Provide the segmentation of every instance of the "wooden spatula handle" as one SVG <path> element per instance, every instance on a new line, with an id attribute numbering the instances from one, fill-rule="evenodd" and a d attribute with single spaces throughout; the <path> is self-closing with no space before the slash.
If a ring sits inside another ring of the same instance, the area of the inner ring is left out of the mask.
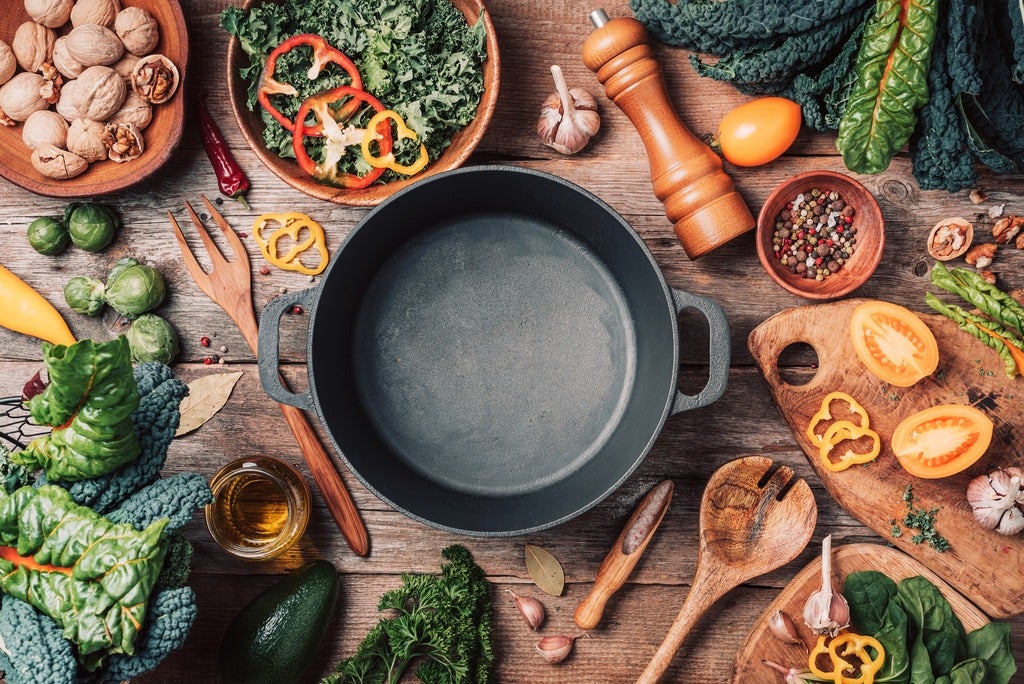
<path id="1" fill-rule="evenodd" d="M 600 10 L 592 15 L 592 20 L 600 26 L 586 38 L 582 52 L 584 63 L 596 73 L 607 94 L 632 122 L 638 131 L 648 156 L 655 195 L 663 202 L 666 212 L 687 255 L 695 259 L 754 227 L 755 220 L 730 178 L 723 172 L 720 158 L 696 137 L 680 120 L 671 102 L 645 28 L 640 22 L 630 18 L 618 18 L 603 23 L 607 17 Z"/>

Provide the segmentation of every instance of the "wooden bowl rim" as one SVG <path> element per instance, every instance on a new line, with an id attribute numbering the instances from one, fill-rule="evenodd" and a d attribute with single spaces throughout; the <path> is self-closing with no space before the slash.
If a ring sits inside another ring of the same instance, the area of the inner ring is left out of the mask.
<path id="1" fill-rule="evenodd" d="M 484 22 L 487 52 L 483 67 L 485 84 L 490 77 L 490 85 L 483 91 L 474 119 L 453 137 L 453 142 L 460 136 L 467 135 L 463 148 L 456 154 L 449 156 L 453 145 L 449 145 L 439 158 L 424 171 L 410 178 L 357 190 L 348 190 L 316 182 L 301 171 L 294 160 L 282 158 L 270 152 L 263 143 L 262 136 L 248 126 L 245 119 L 252 114 L 244 104 L 247 97 L 247 88 L 239 75 L 240 60 L 246 57 L 241 49 L 237 37 L 232 35 L 229 39 L 225 73 L 232 113 L 246 143 L 265 167 L 290 186 L 315 198 L 346 206 L 374 207 L 399 190 L 427 177 L 462 166 L 475 150 L 486 133 L 497 104 L 500 81 L 500 58 L 496 31 L 490 15 L 482 0 L 467 0 L 477 11 L 478 21 Z M 257 3 L 271 0 L 245 0 L 241 8 L 247 10 Z"/>
<path id="2" fill-rule="evenodd" d="M 773 281 L 789 292 L 807 299 L 822 301 L 836 299 L 848 294 L 858 288 L 872 276 L 881 260 L 885 242 L 885 223 L 878 202 L 867 188 L 852 176 L 829 170 L 811 170 L 794 175 L 779 184 L 766 200 L 758 214 L 755 244 L 760 262 Z M 857 216 L 865 215 L 867 219 L 858 223 L 859 248 L 839 272 L 819 282 L 796 276 L 782 269 L 771 255 L 771 234 L 774 230 L 774 219 L 779 210 L 771 206 L 790 196 L 821 182 L 846 187 L 850 193 L 865 196 L 866 202 L 857 201 Z"/>
<path id="3" fill-rule="evenodd" d="M 180 58 L 175 61 L 180 75 L 179 91 L 170 102 L 157 106 L 170 108 L 171 124 L 167 137 L 162 140 L 153 157 L 144 165 L 129 168 L 133 161 L 123 168 L 130 170 L 123 175 L 107 180 L 85 182 L 79 178 L 64 180 L 49 179 L 22 174 L 0 161 L 0 174 L 7 180 L 22 188 L 40 196 L 64 199 L 80 198 L 109 195 L 136 185 L 148 179 L 166 164 L 177 149 L 182 139 L 185 122 L 185 91 L 190 53 L 187 25 L 179 0 L 152 0 L 158 4 L 162 2 L 167 6 L 174 18 L 174 28 L 180 43 Z M 117 162 L 99 162 L 113 164 Z"/>

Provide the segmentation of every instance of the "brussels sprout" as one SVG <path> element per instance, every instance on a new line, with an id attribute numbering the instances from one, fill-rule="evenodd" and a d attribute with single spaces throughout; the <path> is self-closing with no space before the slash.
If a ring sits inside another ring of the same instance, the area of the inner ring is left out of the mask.
<path id="1" fill-rule="evenodd" d="M 133 321 L 130 327 L 125 334 L 128 341 L 133 362 L 140 363 L 155 361 L 169 365 L 179 352 L 179 342 L 177 333 L 168 321 L 157 315 L 148 313 L 141 315 Z"/>
<path id="2" fill-rule="evenodd" d="M 67 303 L 75 312 L 89 316 L 94 316 L 98 314 L 105 303 L 104 284 L 96 278 L 85 276 L 78 276 L 69 280 L 64 289 L 64 296 Z"/>
<path id="3" fill-rule="evenodd" d="M 131 258 L 124 258 L 117 262 L 109 275 L 106 285 L 106 302 L 120 314 L 128 318 L 134 318 L 140 314 L 150 311 L 160 305 L 165 297 L 166 291 L 164 279 L 158 270 Z"/>
<path id="4" fill-rule="evenodd" d="M 30 223 L 27 230 L 28 240 L 32 248 L 41 254 L 48 255 L 56 255 L 63 251 L 67 246 L 70 240 L 68 229 L 61 219 L 54 217 L 40 217 Z"/>
<path id="5" fill-rule="evenodd" d="M 71 240 L 76 246 L 91 252 L 97 252 L 105 248 L 113 239 L 120 222 L 116 215 L 106 206 L 93 203 L 73 203 L 65 210 L 65 219 Z"/>

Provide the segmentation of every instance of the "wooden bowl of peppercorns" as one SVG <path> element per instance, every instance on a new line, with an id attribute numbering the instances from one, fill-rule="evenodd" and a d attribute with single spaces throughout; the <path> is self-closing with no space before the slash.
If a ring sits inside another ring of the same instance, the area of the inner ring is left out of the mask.
<path id="1" fill-rule="evenodd" d="M 832 300 L 848 294 L 865 282 L 873 273 L 880 262 L 885 240 L 884 220 L 876 200 L 861 183 L 841 173 L 821 170 L 802 173 L 789 178 L 774 190 L 760 210 L 756 232 L 756 246 L 760 261 L 771 278 L 789 292 L 812 300 Z"/>

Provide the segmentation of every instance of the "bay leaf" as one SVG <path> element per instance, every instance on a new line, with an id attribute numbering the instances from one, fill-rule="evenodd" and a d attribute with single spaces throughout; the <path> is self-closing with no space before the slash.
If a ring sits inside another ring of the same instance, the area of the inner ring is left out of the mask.
<path id="1" fill-rule="evenodd" d="M 181 420 L 174 437 L 182 436 L 199 428 L 219 412 L 228 400 L 235 385 L 243 374 L 241 371 L 228 373 L 205 375 L 194 380 L 188 384 L 189 393 L 180 404 Z"/>
<path id="2" fill-rule="evenodd" d="M 527 570 L 534 583 L 543 591 L 554 596 L 560 596 L 563 591 L 565 582 L 563 569 L 560 563 L 550 552 L 539 546 L 526 543 L 525 548 L 525 557 Z"/>

